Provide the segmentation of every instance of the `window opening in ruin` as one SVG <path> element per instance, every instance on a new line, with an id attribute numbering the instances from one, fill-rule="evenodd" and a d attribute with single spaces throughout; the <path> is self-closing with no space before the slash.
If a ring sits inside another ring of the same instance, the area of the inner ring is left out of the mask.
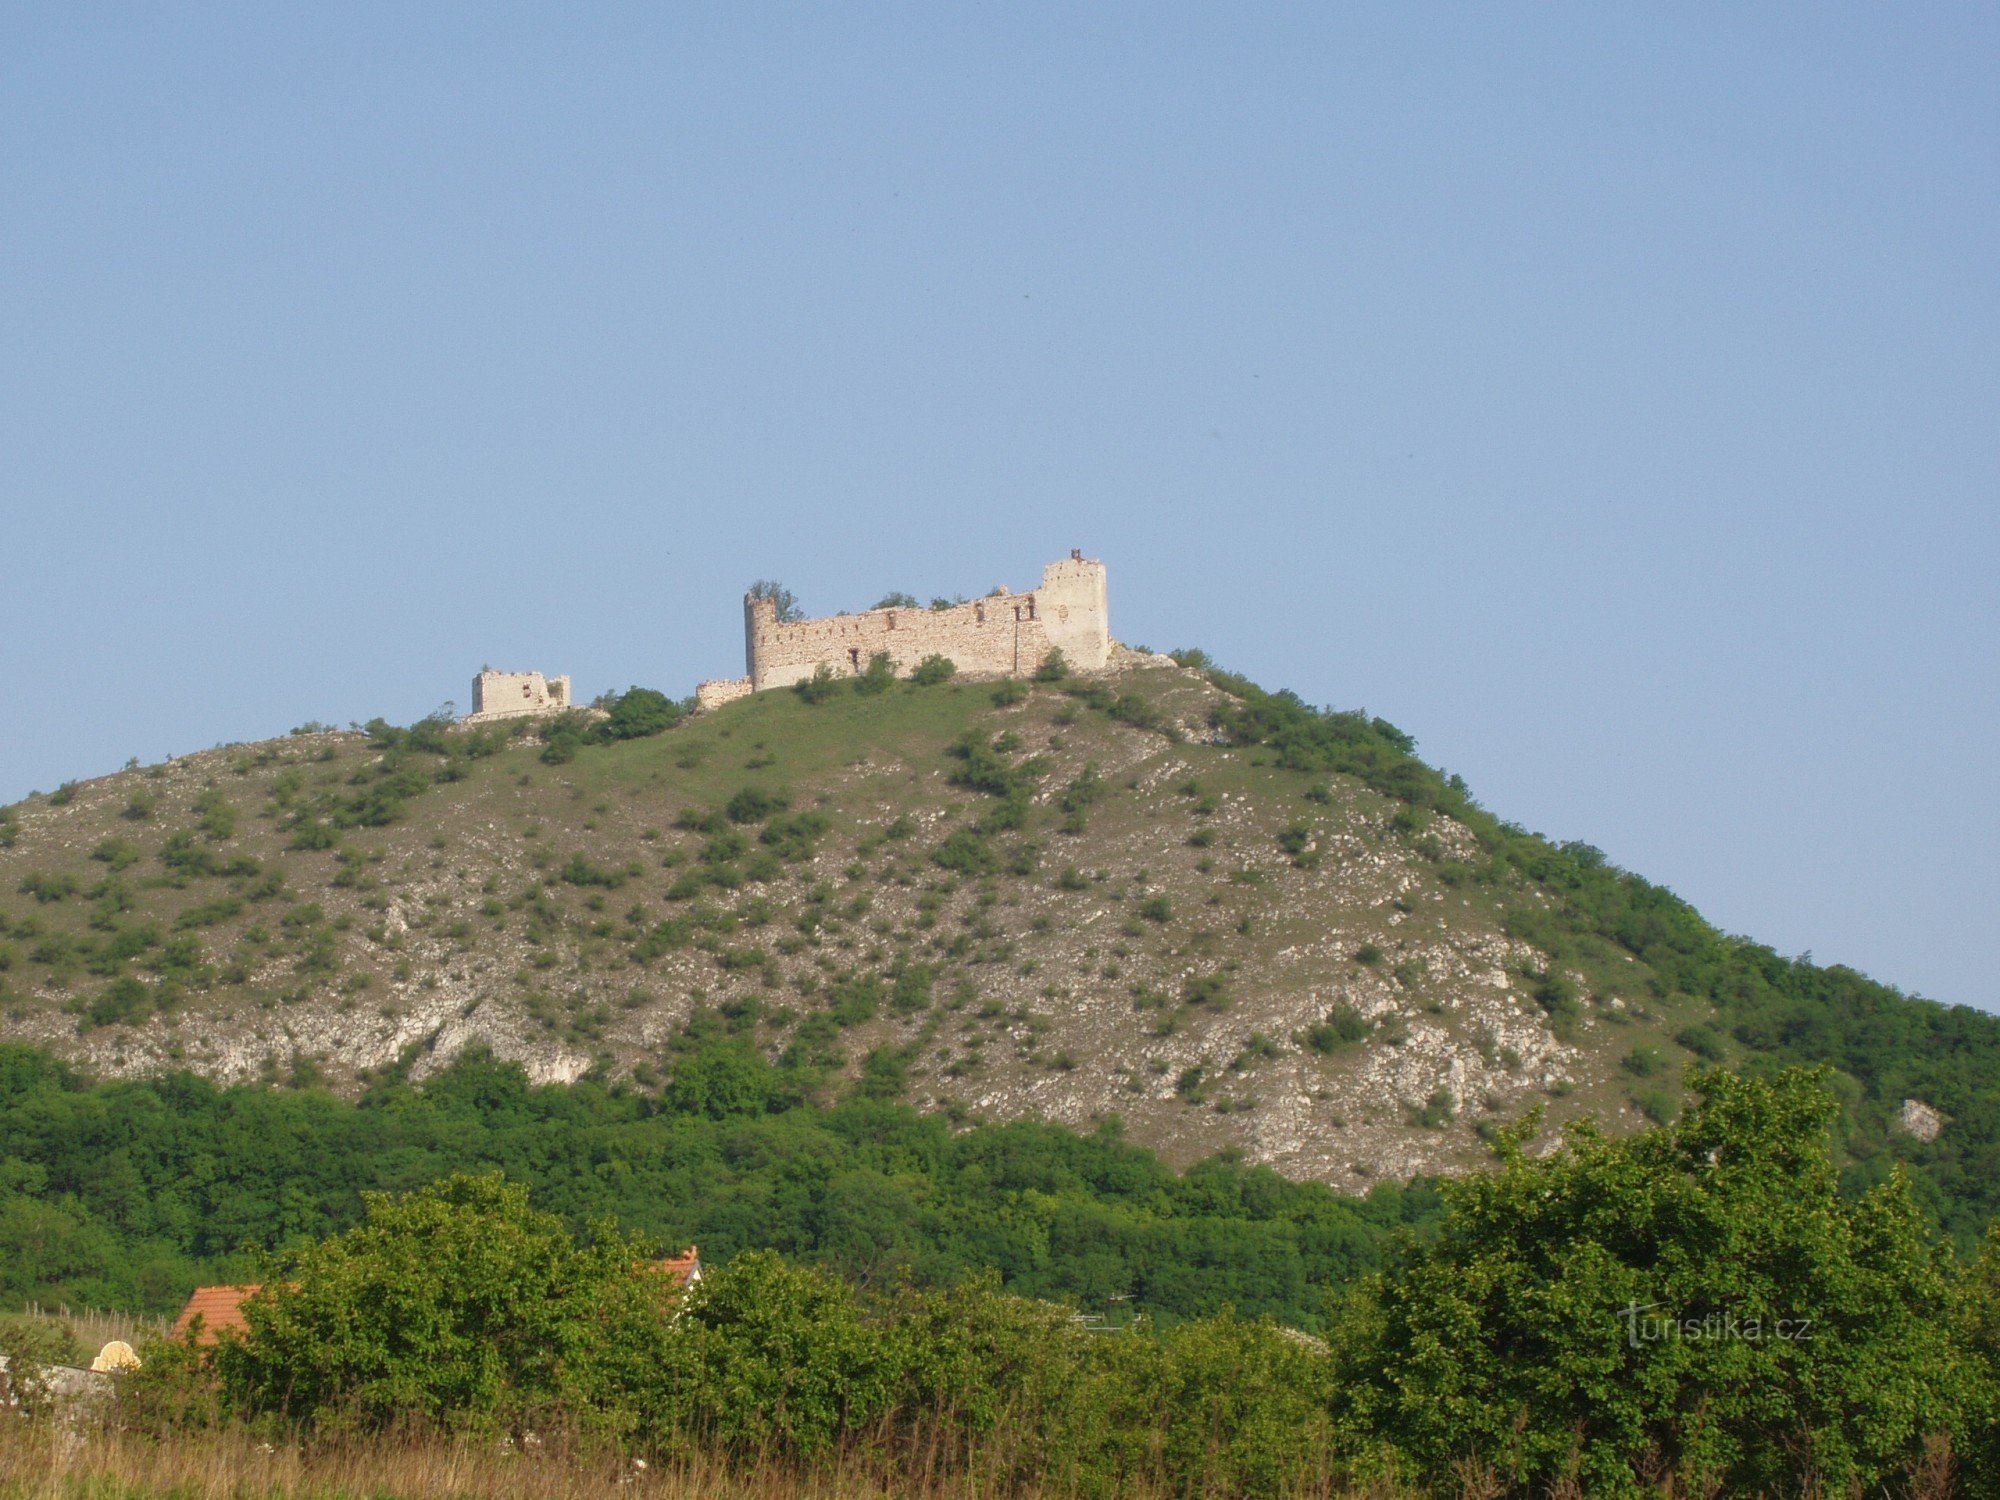
<path id="1" fill-rule="evenodd" d="M 856 672 L 860 672 L 860 653 L 859 648 L 849 648 L 848 654 L 850 658 L 850 662 L 852 667 Z"/>
<path id="2" fill-rule="evenodd" d="M 976 615 L 976 623 L 982 624 L 986 623 L 986 615 L 984 603 L 979 603 L 975 605 Z"/>
<path id="3" fill-rule="evenodd" d="M 890 611 L 887 615 L 887 629 L 892 630 L 896 628 L 897 618 L 895 611 Z"/>

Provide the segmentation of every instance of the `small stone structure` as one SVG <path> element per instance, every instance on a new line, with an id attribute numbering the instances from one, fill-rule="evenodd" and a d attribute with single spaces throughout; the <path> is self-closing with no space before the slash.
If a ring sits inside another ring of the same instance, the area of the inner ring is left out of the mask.
<path id="1" fill-rule="evenodd" d="M 1039 589 L 1015 595 L 1002 588 L 983 599 L 939 608 L 897 607 L 802 621 L 780 622 L 773 600 L 745 595 L 746 678 L 706 682 L 697 687 L 698 706 L 709 709 L 756 691 L 791 685 L 811 677 L 822 666 L 841 675 L 859 675 L 876 654 L 886 654 L 897 673 L 905 674 L 932 655 L 948 657 L 964 675 L 992 677 L 1029 676 L 1055 650 L 1076 670 L 1097 671 L 1107 666 L 1111 654 L 1106 568 L 1074 550 L 1068 559 L 1046 565 Z"/>
<path id="2" fill-rule="evenodd" d="M 538 672 L 512 673 L 486 669 L 477 674 L 472 685 L 472 710 L 462 722 L 475 723 L 560 713 L 572 707 L 570 679 L 567 675 L 549 678 Z"/>

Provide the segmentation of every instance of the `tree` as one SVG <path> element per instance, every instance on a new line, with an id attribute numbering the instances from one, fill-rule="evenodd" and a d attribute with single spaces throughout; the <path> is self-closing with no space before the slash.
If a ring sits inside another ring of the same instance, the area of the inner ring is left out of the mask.
<path id="1" fill-rule="evenodd" d="M 1930 1238 L 1900 1174 L 1855 1202 L 1840 1199 L 1828 1134 L 1838 1110 L 1823 1073 L 1794 1070 L 1764 1081 L 1713 1072 L 1690 1079 L 1699 1104 L 1673 1128 L 1616 1140 L 1577 1124 L 1558 1155 L 1536 1161 L 1524 1152 L 1529 1126 L 1502 1134 L 1500 1171 L 1445 1184 L 1450 1211 L 1438 1236 L 1352 1297 L 1337 1327 L 1341 1416 L 1404 1450 L 1433 1482 L 1483 1463 L 1513 1485 L 1577 1484 L 1589 1495 L 1636 1496 L 1669 1479 L 1695 1493 L 1835 1493 L 1883 1484 L 1915 1458 L 1928 1435 L 1951 1427 L 1960 1375 L 1947 1321 L 1952 1289 L 1948 1252 Z"/>
<path id="2" fill-rule="evenodd" d="M 903 608 L 917 609 L 922 607 L 921 602 L 914 596 L 906 592 L 894 591 L 883 596 L 873 607 L 877 610 Z"/>
<path id="3" fill-rule="evenodd" d="M 747 591 L 748 598 L 771 601 L 775 608 L 775 618 L 780 623 L 792 623 L 805 618 L 791 590 L 774 580 L 756 580 Z"/>
<path id="4" fill-rule="evenodd" d="M 410 1195 L 366 1194 L 367 1218 L 361 1225 L 301 1252 L 267 1278 L 266 1291 L 245 1303 L 248 1335 L 221 1341 L 215 1362 L 226 1393 L 243 1408 L 309 1420 L 339 1410 L 376 1425 L 409 1418 L 491 1416 L 556 1399 L 569 1363 L 589 1360 L 608 1308 L 628 1309 L 642 1258 L 637 1247 L 608 1232 L 581 1249 L 559 1218 L 530 1208 L 526 1188 L 497 1177 L 458 1174 Z"/>
<path id="5" fill-rule="evenodd" d="M 813 1456 L 831 1449 L 844 1431 L 863 1431 L 890 1408 L 897 1373 L 885 1340 L 862 1316 L 851 1287 L 827 1271 L 789 1266 L 769 1251 L 751 1251 L 697 1285 L 671 1337 L 649 1352 L 645 1368 L 632 1374 L 634 1385 L 653 1385 L 636 1404 L 660 1428 L 698 1433 L 732 1451 Z"/>
<path id="6" fill-rule="evenodd" d="M 602 730 L 605 738 L 616 741 L 654 735 L 674 726 L 683 716 L 683 707 L 659 691 L 634 686 L 611 702 Z"/>
<path id="7" fill-rule="evenodd" d="M 937 685 L 949 680 L 956 672 L 955 662 L 939 654 L 932 654 L 922 659 L 913 671 L 909 680 L 919 686 Z"/>

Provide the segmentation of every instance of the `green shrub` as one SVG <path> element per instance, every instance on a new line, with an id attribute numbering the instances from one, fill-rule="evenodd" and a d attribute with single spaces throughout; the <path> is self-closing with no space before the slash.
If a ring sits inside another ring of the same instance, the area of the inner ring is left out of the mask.
<path id="1" fill-rule="evenodd" d="M 891 657 L 888 652 L 877 652 L 871 655 L 865 669 L 853 679 L 855 691 L 865 696 L 872 696 L 885 692 L 896 684 L 897 680 Z"/>
<path id="2" fill-rule="evenodd" d="M 107 864 L 114 874 L 130 867 L 142 858 L 142 853 L 137 846 L 122 838 L 110 837 L 99 842 L 92 850 L 91 859 Z"/>
<path id="3" fill-rule="evenodd" d="M 1225 1009 L 1233 1002 L 1226 976 L 1219 974 L 1190 977 L 1182 986 L 1182 1002 L 1189 1005 L 1205 1005 L 1215 1009 Z"/>
<path id="4" fill-rule="evenodd" d="M 972 828 L 961 828 L 951 833 L 932 854 L 933 861 L 943 868 L 967 875 L 997 874 L 1001 861 L 985 835 Z"/>
<path id="5" fill-rule="evenodd" d="M 1065 657 L 1060 648 L 1052 648 L 1037 666 L 1033 675 L 1035 681 L 1045 683 L 1058 683 L 1069 677 L 1070 669 Z"/>
<path id="6" fill-rule="evenodd" d="M 905 1017 L 919 1013 L 929 1008 L 936 975 L 934 969 L 924 964 L 907 964 L 897 973 L 890 998 L 891 1009 L 894 1014 Z"/>
<path id="7" fill-rule="evenodd" d="M 997 707 L 1009 707 L 1024 701 L 1029 695 L 1028 685 L 1019 679 L 1009 678 L 995 685 L 991 692 L 991 701 Z"/>
<path id="8" fill-rule="evenodd" d="M 729 821 L 739 824 L 760 823 L 791 806 L 791 798 L 788 791 L 754 786 L 745 786 L 733 795 L 725 805 L 724 812 Z"/>
<path id="9" fill-rule="evenodd" d="M 1638 1078 L 1650 1078 L 1661 1072 L 1665 1065 L 1663 1057 L 1657 1048 L 1649 1046 L 1635 1046 L 1621 1058 L 1620 1065 L 1624 1071 Z"/>
<path id="10" fill-rule="evenodd" d="M 673 727 L 686 716 L 687 706 L 676 702 L 657 690 L 633 686 L 613 701 L 599 729 L 606 740 L 619 741 L 656 735 Z"/>
<path id="11" fill-rule="evenodd" d="M 1374 1029 L 1374 1023 L 1351 1004 L 1342 1001 L 1333 1007 L 1322 1022 L 1306 1031 L 1303 1040 L 1312 1050 L 1322 1055 L 1332 1054 L 1341 1048 L 1364 1040 Z"/>
<path id="12" fill-rule="evenodd" d="M 1677 1105 L 1670 1094 L 1659 1088 L 1639 1088 L 1632 1091 L 1631 1098 L 1633 1104 L 1643 1116 L 1656 1125 L 1669 1125 L 1677 1115 Z"/>
<path id="13" fill-rule="evenodd" d="M 772 818 L 760 833 L 760 841 L 785 862 L 797 863 L 812 859 L 819 841 L 830 829 L 830 820 L 818 811 L 805 811 L 799 813 Z"/>
<path id="14" fill-rule="evenodd" d="M 590 1357 L 609 1329 L 626 1336 L 664 1333 L 665 1313 L 656 1289 L 646 1287 L 638 1249 L 609 1232 L 579 1249 L 560 1219 L 529 1207 L 526 1189 L 494 1178 L 459 1175 L 403 1198 L 369 1195 L 362 1225 L 302 1251 L 245 1306 L 249 1334 L 220 1344 L 214 1362 L 226 1393 L 240 1408 L 307 1420 L 345 1410 L 373 1427 L 413 1418 L 492 1417 L 527 1411 L 558 1391 L 568 1366 L 602 1376 Z"/>
<path id="15" fill-rule="evenodd" d="M 803 701 L 812 705 L 824 703 L 842 690 L 846 679 L 836 675 L 827 664 L 821 662 L 810 676 L 794 684 L 794 690 Z"/>
<path id="16" fill-rule="evenodd" d="M 560 879 L 568 884 L 583 887 L 598 887 L 606 889 L 617 889 L 625 883 L 627 878 L 624 872 L 611 870 L 595 865 L 579 852 L 573 855 L 560 871 Z"/>
<path id="17" fill-rule="evenodd" d="M 1726 1054 L 1725 1043 L 1720 1033 L 1711 1025 L 1705 1023 L 1683 1029 L 1675 1034 L 1675 1042 L 1696 1056 L 1710 1063 L 1720 1062 Z"/>
<path id="18" fill-rule="evenodd" d="M 91 1027 L 134 1024 L 145 1019 L 154 1010 L 154 994 L 150 988 L 136 979 L 127 976 L 113 979 L 86 1008 L 85 1017 Z"/>
<path id="19" fill-rule="evenodd" d="M 32 896 L 39 904 L 47 904 L 63 901 L 77 892 L 79 884 L 74 876 L 67 874 L 50 874 L 42 872 L 31 872 L 19 882 L 17 889 L 20 893 Z"/>
<path id="20" fill-rule="evenodd" d="M 1456 1115 L 1457 1099 L 1448 1088 L 1440 1087 L 1432 1092 L 1422 1107 L 1409 1112 L 1409 1123 L 1415 1127 L 1426 1129 L 1438 1129 L 1449 1123 Z"/>
<path id="21" fill-rule="evenodd" d="M 874 1017 L 883 997 L 883 986 L 880 978 L 873 974 L 851 975 L 834 984 L 829 991 L 829 1013 L 837 1025 L 846 1027 L 860 1024 Z"/>
<path id="22" fill-rule="evenodd" d="M 1560 1035 L 1565 1034 L 1581 1015 L 1581 1008 L 1578 987 L 1569 976 L 1550 968 L 1528 971 L 1527 976 L 1531 996 L 1547 1015 L 1553 1029 Z"/>
<path id="23" fill-rule="evenodd" d="M 922 659 L 913 671 L 909 680 L 917 686 L 932 686 L 944 683 L 955 675 L 956 667 L 952 660 L 939 654 L 932 654 Z"/>

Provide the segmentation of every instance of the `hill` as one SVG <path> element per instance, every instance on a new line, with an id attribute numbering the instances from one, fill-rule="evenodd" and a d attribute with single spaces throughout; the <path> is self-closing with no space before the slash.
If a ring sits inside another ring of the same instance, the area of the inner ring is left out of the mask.
<path id="1" fill-rule="evenodd" d="M 510 726 L 306 731 L 64 787 L 0 813 L 0 1009 L 5 1032 L 109 1077 L 184 1068 L 215 1079 L 356 1090 L 391 1077 L 422 1078 L 470 1047 L 522 1062 L 537 1082 L 619 1077 L 646 1091 L 675 1080 L 694 1038 L 727 1036 L 764 1054 L 804 1096 L 897 1096 L 957 1121 L 1038 1118 L 1083 1128 L 1117 1115 L 1126 1137 L 1179 1166 L 1225 1151 L 1342 1188 L 1477 1165 L 1492 1130 L 1533 1108 L 1629 1130 L 1675 1113 L 1685 1063 L 1824 1061 L 1838 1067 L 1851 1182 L 1910 1160 L 1930 1208 L 1963 1240 L 1993 1212 L 2000 1024 L 1719 934 L 1676 898 L 1575 845 L 1557 847 L 1491 816 L 1381 719 L 1314 711 L 1183 653 L 1179 660 L 1127 652 L 1107 675 L 1042 684 L 876 681 L 756 695 L 694 718 L 626 713 L 615 732 L 582 716 Z M 1906 1097 L 1942 1111 L 1945 1129 L 1928 1144 L 1895 1127 Z"/>

